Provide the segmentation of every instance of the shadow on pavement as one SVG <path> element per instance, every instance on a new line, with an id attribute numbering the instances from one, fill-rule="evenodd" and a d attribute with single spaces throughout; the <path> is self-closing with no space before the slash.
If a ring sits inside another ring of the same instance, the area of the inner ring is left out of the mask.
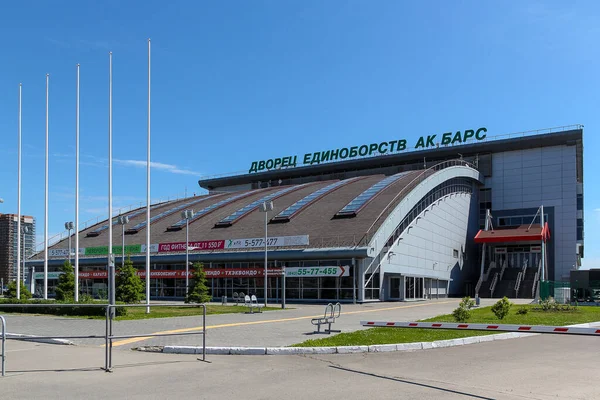
<path id="1" fill-rule="evenodd" d="M 354 373 L 397 382 L 412 385 L 445 392 L 456 394 L 473 398 L 477 399 L 488 400 L 495 400 L 489 397 L 484 397 L 477 395 L 444 388 L 421 383 L 411 381 L 403 379 L 380 375 L 376 374 L 352 369 L 339 366 L 330 365 L 330 369 L 331 368 Z"/>
<path id="2" fill-rule="evenodd" d="M 39 369 L 17 370 L 6 370 L 7 374 L 25 374 L 29 373 L 52 372 L 58 373 L 71 372 L 94 372 L 92 371 L 104 372 L 104 367 L 78 367 L 76 368 L 55 368 Z M 158 365 L 192 363 L 197 363 L 201 361 L 183 360 L 179 360 L 175 361 L 167 361 L 145 362 L 114 365 L 112 369 L 114 370 L 119 369 L 124 369 Z"/>

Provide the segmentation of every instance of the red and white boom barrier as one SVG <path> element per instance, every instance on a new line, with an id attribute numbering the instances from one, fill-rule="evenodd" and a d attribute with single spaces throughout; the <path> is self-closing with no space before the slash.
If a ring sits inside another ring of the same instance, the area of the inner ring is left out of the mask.
<path id="1" fill-rule="evenodd" d="M 443 329 L 445 329 L 507 332 L 533 333 L 554 334 L 581 335 L 588 336 L 596 336 L 600 337 L 600 329 L 596 328 L 568 327 L 554 326 L 532 325 L 488 324 L 454 323 L 420 322 L 398 322 L 376 321 L 361 321 L 362 326 L 382 327 L 405 328 Z"/>

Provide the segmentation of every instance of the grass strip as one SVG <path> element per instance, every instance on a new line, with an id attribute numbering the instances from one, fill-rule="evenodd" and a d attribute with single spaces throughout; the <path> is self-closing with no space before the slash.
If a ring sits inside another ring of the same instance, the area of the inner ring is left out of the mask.
<path id="1" fill-rule="evenodd" d="M 400 328 L 370 328 L 341 334 L 324 338 L 308 340 L 293 346 L 296 347 L 347 346 L 425 342 L 460 338 L 493 334 L 498 332 L 474 331 L 466 331 L 434 329 Z M 579 307 L 574 311 L 538 311 L 535 305 L 517 306 L 513 305 L 508 316 L 502 321 L 498 320 L 489 307 L 474 309 L 468 323 L 492 323 L 532 325 L 548 325 L 561 326 L 600 321 L 600 307 Z M 450 314 L 423 320 L 425 322 L 456 322 Z M 517 310 L 521 308 L 528 309 L 527 314 L 517 314 Z M 398 320 L 392 317 L 389 321 Z"/>

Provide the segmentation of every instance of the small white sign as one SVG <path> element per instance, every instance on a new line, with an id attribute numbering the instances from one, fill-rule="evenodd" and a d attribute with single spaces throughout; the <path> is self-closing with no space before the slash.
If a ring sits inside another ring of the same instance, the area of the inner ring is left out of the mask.
<path id="1" fill-rule="evenodd" d="M 69 255 L 69 250 L 67 249 L 49 249 L 48 252 L 49 257 L 68 257 Z M 79 248 L 79 254 L 81 255 L 85 255 L 85 248 Z M 71 255 L 74 256 L 75 254 L 75 249 L 71 249 Z"/>
<path id="2" fill-rule="evenodd" d="M 531 246 L 530 248 L 530 252 L 533 253 L 541 253 L 541 246 Z"/>
<path id="3" fill-rule="evenodd" d="M 507 254 L 507 248 L 505 247 L 496 247 L 495 250 L 495 254 Z"/>
<path id="4" fill-rule="evenodd" d="M 336 277 L 349 276 L 349 266 L 308 266 L 306 267 L 291 267 L 285 268 L 285 273 L 286 277 Z"/>

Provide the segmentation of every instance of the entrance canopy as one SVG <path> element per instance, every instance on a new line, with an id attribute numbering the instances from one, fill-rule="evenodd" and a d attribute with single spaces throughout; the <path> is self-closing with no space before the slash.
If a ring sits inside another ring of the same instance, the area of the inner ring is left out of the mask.
<path id="1" fill-rule="evenodd" d="M 473 240 L 477 243 L 510 243 L 523 242 L 542 241 L 546 242 L 550 237 L 550 231 L 547 223 L 545 223 L 544 227 L 537 225 L 522 225 L 514 227 L 509 227 L 493 230 L 480 230 Z"/>

